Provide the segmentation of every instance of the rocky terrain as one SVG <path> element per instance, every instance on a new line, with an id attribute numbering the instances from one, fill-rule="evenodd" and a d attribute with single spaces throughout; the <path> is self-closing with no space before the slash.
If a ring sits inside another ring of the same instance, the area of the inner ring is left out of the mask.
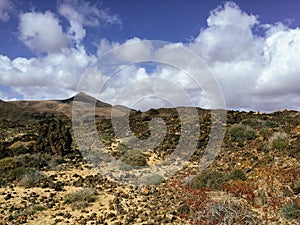
<path id="1" fill-rule="evenodd" d="M 295 111 L 281 111 L 268 114 L 251 112 L 228 111 L 225 136 L 221 147 L 212 163 L 202 171 L 199 166 L 209 140 L 212 125 L 211 118 L 213 111 L 198 109 L 200 132 L 195 132 L 197 143 L 195 151 L 183 168 L 165 181 L 161 176 L 152 177 L 148 185 L 133 185 L 115 182 L 102 175 L 100 170 L 87 162 L 74 139 L 71 117 L 72 113 L 72 104 L 74 99 L 83 105 L 92 101 L 96 102 L 95 119 L 98 134 L 107 152 L 127 165 L 124 171 L 143 166 L 150 166 L 167 159 L 177 146 L 181 136 L 181 129 L 184 125 L 175 109 L 152 109 L 146 112 L 131 110 L 129 117 L 129 125 L 135 136 L 144 141 L 151 135 L 148 122 L 157 117 L 163 119 L 166 125 L 166 136 L 159 145 L 147 151 L 141 151 L 137 145 L 135 149 L 130 148 L 115 134 L 111 120 L 111 106 L 81 93 L 77 97 L 64 100 L 46 101 L 32 101 L 0 102 L 0 224 L 130 224 L 288 224 L 300 224 L 300 113 Z M 126 107 L 118 107 L 115 120 L 125 115 Z M 151 132 L 155 135 L 160 135 L 160 131 Z"/>

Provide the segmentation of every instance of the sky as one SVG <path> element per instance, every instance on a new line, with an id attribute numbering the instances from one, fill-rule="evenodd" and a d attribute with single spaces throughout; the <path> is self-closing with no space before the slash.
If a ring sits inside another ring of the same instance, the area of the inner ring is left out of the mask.
<path id="1" fill-rule="evenodd" d="M 188 105 L 210 108 L 224 107 L 228 109 L 262 111 L 269 112 L 285 109 L 300 110 L 300 13 L 300 2 L 296 0 L 278 1 L 238 0 L 234 1 L 200 0 L 148 0 L 105 0 L 101 1 L 83 0 L 34 0 L 28 1 L 0 0 L 0 100 L 46 99 L 63 99 L 74 95 L 79 91 L 84 91 L 106 102 L 113 104 L 122 104 L 138 109 L 142 109 Z M 216 90 L 221 93 L 223 104 L 215 105 L 214 98 L 220 99 L 220 95 L 215 94 Z M 209 72 L 209 75 L 202 72 L 204 65 Z M 200 59 L 201 66 L 191 63 Z M 191 54 L 185 55 L 189 50 Z"/>

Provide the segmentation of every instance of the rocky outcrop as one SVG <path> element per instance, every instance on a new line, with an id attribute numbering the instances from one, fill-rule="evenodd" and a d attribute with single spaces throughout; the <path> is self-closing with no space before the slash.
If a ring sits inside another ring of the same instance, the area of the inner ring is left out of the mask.
<path id="1" fill-rule="evenodd" d="M 70 152 L 72 143 L 72 137 L 71 133 L 70 128 L 66 126 L 63 120 L 59 119 L 55 119 L 51 118 L 51 119 L 44 120 L 41 124 L 39 135 L 37 139 L 35 147 L 35 151 L 40 152 L 44 152 L 57 155 L 63 156 Z"/>

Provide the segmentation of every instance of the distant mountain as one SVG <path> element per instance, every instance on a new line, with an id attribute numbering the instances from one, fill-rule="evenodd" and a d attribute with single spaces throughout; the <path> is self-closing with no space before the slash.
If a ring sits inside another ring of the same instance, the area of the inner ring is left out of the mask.
<path id="1" fill-rule="evenodd" d="M 66 115 L 71 119 L 72 113 L 73 101 L 79 102 L 82 106 L 82 113 L 84 114 L 87 103 L 95 104 L 95 116 L 98 117 L 110 118 L 111 114 L 112 106 L 109 104 L 98 100 L 93 97 L 81 92 L 76 95 L 70 98 L 61 100 L 22 100 L 6 102 L 0 100 L 0 117 L 15 117 L 25 113 L 37 112 L 42 113 L 46 112 L 57 113 L 62 113 Z M 129 109 L 124 106 L 116 108 L 115 116 L 120 116 L 124 115 L 124 109 Z"/>
<path id="2" fill-rule="evenodd" d="M 83 92 L 81 92 L 76 95 L 70 98 L 63 100 L 61 100 L 61 102 L 66 103 L 72 103 L 74 101 L 78 101 L 86 103 L 96 103 L 96 107 L 113 107 L 110 104 L 100 101 L 93 97 L 88 95 Z"/>

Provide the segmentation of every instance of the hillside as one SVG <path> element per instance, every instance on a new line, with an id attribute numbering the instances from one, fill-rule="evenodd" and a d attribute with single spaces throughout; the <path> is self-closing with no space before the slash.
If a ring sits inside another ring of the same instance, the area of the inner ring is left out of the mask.
<path id="1" fill-rule="evenodd" d="M 202 172 L 199 167 L 209 141 L 211 128 L 211 111 L 197 108 L 200 132 L 191 134 L 197 136 L 197 145 L 194 153 L 182 169 L 165 181 L 159 173 L 149 178 L 147 185 L 137 186 L 116 182 L 103 175 L 109 167 L 98 169 L 87 163 L 82 155 L 84 151 L 78 148 L 72 128 L 71 120 L 73 100 L 83 105 L 96 102 L 96 122 L 98 134 L 105 151 L 128 165 L 115 174 L 126 180 L 126 172 L 143 166 L 150 167 L 169 158 L 176 148 L 182 135 L 181 128 L 192 121 L 181 121 L 176 109 L 152 109 L 146 112 L 132 110 L 129 116 L 129 124 L 133 134 L 141 140 L 145 140 L 151 136 L 149 122 L 156 117 L 160 117 L 166 124 L 166 136 L 158 146 L 142 151 L 144 146 L 137 144 L 134 149 L 128 147 L 130 140 L 117 137 L 111 124 L 111 112 L 112 106 L 82 93 L 66 100 L 0 102 L 0 208 L 0 224 L 156 224 L 300 224 L 300 113 L 295 111 L 281 111 L 268 114 L 249 112 L 227 111 L 226 133 L 221 147 L 212 163 Z M 124 117 L 126 108 L 118 107 L 117 120 Z M 88 134 L 82 133 L 82 137 L 90 144 Z M 159 136 L 162 130 L 155 130 L 152 135 Z M 187 138 L 186 147 L 190 144 Z"/>
<path id="2" fill-rule="evenodd" d="M 25 101 L 16 101 L 6 102 L 6 104 L 15 105 L 16 111 L 17 109 L 21 115 L 23 111 L 32 111 L 42 113 L 62 113 L 71 118 L 72 114 L 72 110 L 73 100 L 82 104 L 82 110 L 84 110 L 84 104 L 95 104 L 95 115 L 98 117 L 104 117 L 109 118 L 111 115 L 111 104 L 105 103 L 85 94 L 81 92 L 78 94 L 70 98 L 62 100 L 45 100 L 37 101 L 39 100 Z M 122 115 L 124 114 L 121 109 L 118 115 Z"/>

